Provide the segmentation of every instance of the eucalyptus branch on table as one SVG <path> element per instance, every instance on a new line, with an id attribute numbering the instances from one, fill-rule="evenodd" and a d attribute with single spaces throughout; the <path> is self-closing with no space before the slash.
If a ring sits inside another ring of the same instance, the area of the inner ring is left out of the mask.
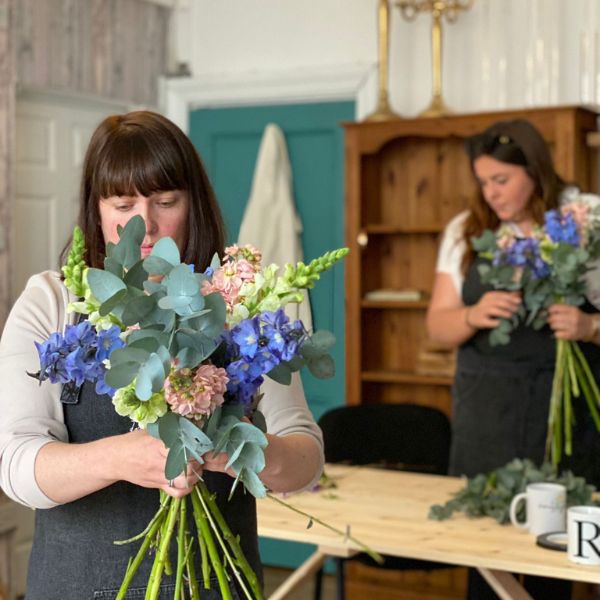
<path id="1" fill-rule="evenodd" d="M 470 517 L 493 517 L 498 523 L 503 524 L 509 522 L 509 512 L 511 501 L 516 494 L 524 492 L 528 484 L 540 482 L 552 482 L 564 485 L 567 491 L 567 505 L 594 505 L 592 495 L 595 490 L 594 486 L 586 483 L 584 478 L 575 476 L 570 470 L 558 474 L 551 464 L 546 462 L 539 468 L 530 460 L 514 459 L 505 466 L 485 474 L 479 474 L 467 480 L 466 486 L 454 494 L 452 498 L 444 504 L 433 505 L 430 510 L 429 518 L 436 520 L 445 520 L 455 512 L 463 512 Z"/>

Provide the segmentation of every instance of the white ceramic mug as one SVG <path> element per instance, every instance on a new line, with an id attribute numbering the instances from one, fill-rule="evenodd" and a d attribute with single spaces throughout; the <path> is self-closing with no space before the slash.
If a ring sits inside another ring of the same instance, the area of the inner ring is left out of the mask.
<path id="1" fill-rule="evenodd" d="M 532 534 L 537 536 L 544 533 L 564 531 L 566 522 L 566 489 L 564 485 L 553 483 L 534 483 L 528 485 L 525 492 L 516 495 L 511 502 L 510 511 L 510 518 L 513 525 L 526 529 Z M 517 514 L 521 501 L 526 501 L 526 520 L 522 522 L 518 521 Z"/>
<path id="2" fill-rule="evenodd" d="M 600 507 L 590 506 L 575 506 L 569 508 L 567 512 L 567 532 L 568 546 L 567 544 L 568 558 L 572 561 L 580 564 L 591 565 L 600 565 Z"/>

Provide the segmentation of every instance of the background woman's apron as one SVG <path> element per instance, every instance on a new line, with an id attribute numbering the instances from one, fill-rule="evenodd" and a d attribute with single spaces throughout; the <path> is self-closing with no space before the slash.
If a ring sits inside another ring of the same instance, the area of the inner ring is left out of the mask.
<path id="1" fill-rule="evenodd" d="M 540 330 L 520 325 L 512 333 L 509 345 L 492 347 L 489 343 L 489 329 L 478 330 L 475 335 L 459 348 L 456 374 L 453 390 L 453 435 L 449 474 L 473 476 L 502 466 L 514 458 L 529 458 L 539 465 L 543 460 L 546 440 L 549 405 L 554 367 L 556 342 L 548 325 Z M 563 462 L 562 467 L 571 469 L 592 483 L 600 486 L 600 433 L 596 431 L 584 399 L 572 400 L 577 421 L 573 429 L 573 456 Z M 481 285 L 477 267 L 482 262 L 479 258 L 469 269 L 463 287 L 463 300 L 466 306 L 476 304 L 483 294 L 493 288 Z M 586 355 L 596 379 L 600 380 L 600 346 L 580 342 L 580 347 Z M 594 311 L 593 307 L 586 305 L 583 310 Z"/>
<path id="2" fill-rule="evenodd" d="M 76 501 L 50 509 L 36 511 L 34 542 L 29 564 L 26 600 L 86 600 L 115 598 L 125 572 L 129 558 L 136 553 L 141 542 L 118 546 L 113 541 L 127 539 L 141 532 L 158 509 L 159 501 L 158 490 L 144 488 L 122 481 Z M 93 384 L 86 383 L 79 392 L 64 385 L 62 396 L 65 422 L 71 443 L 84 443 L 130 431 L 131 423 L 128 418 L 117 415 L 109 397 L 96 395 Z M 262 574 L 258 548 L 255 500 L 240 484 L 231 500 L 227 500 L 233 479 L 224 474 L 205 472 L 204 478 L 209 488 L 217 493 L 217 500 L 234 534 L 239 535 L 245 555 L 262 582 Z M 144 560 L 125 598 L 143 598 L 153 558 Z M 172 599 L 174 591 L 173 578 L 164 576 L 160 600 Z M 217 581 L 213 580 L 210 593 L 201 589 L 201 599 L 220 599 Z M 172 554 L 172 564 L 176 566 L 176 554 Z"/>

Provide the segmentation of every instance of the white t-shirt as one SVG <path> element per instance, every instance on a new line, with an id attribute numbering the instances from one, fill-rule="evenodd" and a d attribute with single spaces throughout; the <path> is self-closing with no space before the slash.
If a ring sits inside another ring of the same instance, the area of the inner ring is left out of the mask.
<path id="1" fill-rule="evenodd" d="M 446 227 L 442 237 L 436 267 L 436 272 L 449 274 L 453 282 L 458 295 L 461 296 L 464 278 L 461 272 L 461 262 L 466 249 L 466 245 L 463 236 L 464 223 L 470 211 L 463 211 L 453 218 Z M 593 269 L 586 274 L 587 286 L 587 298 L 596 308 L 600 309 L 600 261 L 595 261 Z M 582 200 L 586 202 L 593 208 L 600 206 L 600 196 L 593 194 L 581 194 L 576 187 L 567 187 L 561 195 L 561 205 L 567 204 L 576 200 Z M 507 223 L 513 227 L 518 231 L 517 224 Z"/>
<path id="2" fill-rule="evenodd" d="M 16 302 L 7 320 L 0 344 L 0 468 L 0 486 L 11 499 L 33 508 L 50 508 L 57 505 L 42 492 L 35 479 L 34 470 L 36 456 L 41 447 L 52 441 L 68 442 L 68 433 L 64 422 L 63 409 L 60 399 L 61 385 L 46 381 L 41 384 L 25 373 L 37 371 L 39 359 L 34 343 L 46 340 L 51 333 L 64 330 L 65 324 L 74 320 L 75 315 L 66 313 L 67 304 L 75 299 L 64 286 L 58 273 L 47 271 L 30 278 L 25 289 Z M 261 390 L 263 396 L 258 407 L 264 415 L 269 433 L 283 436 L 294 433 L 302 433 L 313 438 L 321 450 L 321 465 L 323 461 L 323 444 L 321 431 L 314 421 L 306 402 L 299 376 L 295 373 L 290 386 L 283 386 L 266 377 Z M 320 469 L 314 480 L 308 487 L 314 483 L 320 474 Z"/>

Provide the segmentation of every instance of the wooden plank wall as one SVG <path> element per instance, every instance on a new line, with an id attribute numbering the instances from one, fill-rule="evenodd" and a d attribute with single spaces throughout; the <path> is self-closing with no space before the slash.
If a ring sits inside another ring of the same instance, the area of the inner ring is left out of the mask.
<path id="1" fill-rule="evenodd" d="M 0 0 L 0 331 L 3 326 L 9 309 L 11 260 L 9 239 L 12 197 L 14 193 L 13 163 L 16 91 L 18 86 L 59 91 L 65 93 L 80 93 L 118 100 L 151 108 L 157 106 L 158 92 L 157 78 L 167 72 L 168 54 L 168 28 L 171 9 L 145 0 Z"/>

